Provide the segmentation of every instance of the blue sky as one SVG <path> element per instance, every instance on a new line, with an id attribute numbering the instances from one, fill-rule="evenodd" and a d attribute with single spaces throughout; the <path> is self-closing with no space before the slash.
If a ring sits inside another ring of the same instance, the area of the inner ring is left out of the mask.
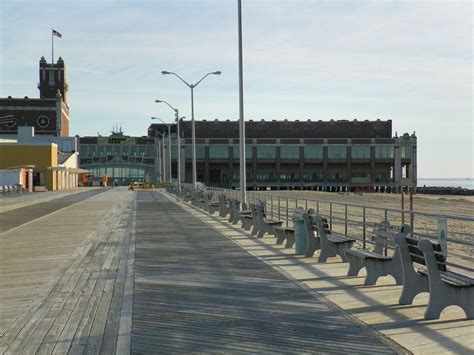
<path id="1" fill-rule="evenodd" d="M 418 139 L 418 177 L 473 177 L 472 28 L 473 9 L 471 1 L 363 1 L 243 0 L 245 107 L 245 119 L 392 119 L 394 133 L 416 132 Z M 88 135 L 107 134 L 114 124 L 121 124 L 124 131 L 131 135 L 145 135 L 152 115 L 171 121 L 173 113 L 167 106 L 153 103 L 155 98 L 165 99 L 190 118 L 190 91 L 174 77 L 161 75 L 162 70 L 174 71 L 192 83 L 209 71 L 222 70 L 222 76 L 210 76 L 195 89 L 195 118 L 200 119 L 238 119 L 237 0 L 148 0 L 123 1 L 100 0 L 25 1 L 1 0 L 0 7 L 0 97 L 37 97 L 38 61 L 42 55 L 51 60 L 51 27 L 64 34 L 62 39 L 55 39 L 55 56 L 62 56 L 67 66 L 70 89 L 71 134 Z"/>

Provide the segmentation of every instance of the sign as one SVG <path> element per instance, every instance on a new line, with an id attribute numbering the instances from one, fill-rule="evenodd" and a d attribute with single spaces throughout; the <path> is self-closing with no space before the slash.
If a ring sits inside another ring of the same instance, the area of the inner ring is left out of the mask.
<path id="1" fill-rule="evenodd" d="M 438 223 L 438 241 L 441 247 L 441 251 L 445 258 L 447 257 L 447 218 L 443 217 L 437 219 Z"/>
<path id="2" fill-rule="evenodd" d="M 136 138 L 132 137 L 98 137 L 97 140 L 97 144 L 99 145 L 116 144 L 131 145 L 135 145 L 136 143 Z"/>

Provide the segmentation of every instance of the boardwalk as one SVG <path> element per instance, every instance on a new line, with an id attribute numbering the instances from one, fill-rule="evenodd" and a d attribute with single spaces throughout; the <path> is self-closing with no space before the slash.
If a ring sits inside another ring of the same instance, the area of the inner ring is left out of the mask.
<path id="1" fill-rule="evenodd" d="M 295 257 L 291 250 L 276 246 L 270 236 L 257 240 L 238 227 L 230 225 L 221 218 L 204 213 L 161 192 L 134 192 L 121 188 L 108 189 L 80 189 L 63 193 L 28 194 L 21 197 L 0 199 L 0 354 L 98 354 L 217 352 L 307 353 L 322 352 L 357 353 L 413 352 L 418 353 L 473 353 L 474 321 L 468 320 L 455 308 L 446 312 L 441 320 L 423 321 L 422 315 L 426 305 L 426 296 L 418 298 L 413 306 L 399 306 L 396 301 L 400 290 L 388 277 L 373 287 L 363 287 L 363 277 L 346 278 L 347 265 L 335 259 L 321 265 L 312 258 Z"/>
<path id="2" fill-rule="evenodd" d="M 372 353 L 393 351 L 368 329 L 352 322 L 338 310 L 285 278 L 275 270 L 246 252 L 229 240 L 158 193 L 139 192 L 137 203 L 134 303 L 132 333 L 132 353 L 161 352 L 165 353 L 200 352 L 315 352 Z"/>

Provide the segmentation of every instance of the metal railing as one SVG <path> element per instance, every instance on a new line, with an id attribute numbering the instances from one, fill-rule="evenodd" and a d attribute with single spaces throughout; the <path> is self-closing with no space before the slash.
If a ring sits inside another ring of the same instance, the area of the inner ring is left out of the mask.
<path id="1" fill-rule="evenodd" d="M 400 225 L 406 223 L 411 226 L 413 236 L 438 242 L 438 236 L 440 232 L 438 220 L 442 219 L 446 221 L 447 227 L 447 264 L 461 273 L 470 276 L 474 276 L 474 217 L 470 216 L 439 214 L 421 211 L 393 208 L 364 204 L 358 204 L 299 197 L 260 191 L 247 191 L 247 199 L 249 204 L 258 201 L 263 202 L 268 215 L 272 218 L 281 220 L 288 226 L 291 222 L 291 217 L 295 208 L 300 207 L 306 209 L 313 208 L 315 212 L 327 218 L 331 232 L 348 236 L 356 239 L 359 247 L 368 248 L 373 243 L 371 237 L 374 224 L 384 220 L 389 221 L 391 225 Z M 214 193 L 212 198 L 217 201 L 218 194 L 225 194 L 226 196 L 239 199 L 240 195 L 239 190 L 210 187 L 205 187 L 205 189 Z"/>

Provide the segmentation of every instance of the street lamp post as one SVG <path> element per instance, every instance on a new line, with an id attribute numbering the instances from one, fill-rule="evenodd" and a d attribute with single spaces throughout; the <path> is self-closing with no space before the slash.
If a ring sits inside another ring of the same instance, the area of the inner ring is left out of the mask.
<path id="1" fill-rule="evenodd" d="M 165 145 L 164 140 L 165 134 L 158 131 L 155 132 L 160 135 L 162 142 L 162 150 L 161 148 L 162 153 L 162 157 L 159 157 L 162 162 L 162 169 L 160 168 L 162 171 L 162 180 L 166 181 L 166 165 L 164 159 L 165 161 Z M 151 119 L 158 119 L 155 117 L 151 117 Z M 171 172 L 170 175 L 171 177 Z"/>
<path id="2" fill-rule="evenodd" d="M 194 84 L 190 84 L 182 78 L 177 74 L 173 72 L 166 71 L 162 71 L 162 75 L 166 75 L 170 74 L 175 76 L 179 79 L 191 89 L 191 109 L 192 131 L 192 177 L 193 187 L 196 188 L 197 173 L 196 164 L 196 157 L 195 136 L 195 131 L 194 108 L 194 88 L 209 75 L 221 75 L 221 71 L 210 72 L 203 76 L 199 81 Z"/>
<path id="3" fill-rule="evenodd" d="M 171 152 L 171 124 L 169 124 L 164 121 L 160 118 L 158 118 L 160 121 L 168 127 L 168 156 L 169 162 L 168 160 L 169 172 L 169 181 L 171 184 L 172 180 L 172 171 Z"/>
<path id="4" fill-rule="evenodd" d="M 239 58 L 239 121 L 240 163 L 240 187 L 241 205 L 243 206 L 246 202 L 246 167 L 245 144 L 245 132 L 244 111 L 243 88 L 243 61 L 242 38 L 242 7 L 241 0 L 238 0 L 238 36 Z"/>
<path id="5" fill-rule="evenodd" d="M 177 147 L 178 145 L 177 152 L 177 167 L 178 187 L 182 186 L 181 185 L 181 157 L 180 153 L 181 149 L 180 134 L 180 119 L 185 117 L 179 117 L 179 110 L 175 108 L 166 101 L 158 99 L 154 101 L 157 103 L 164 103 L 170 107 L 175 112 L 175 116 L 177 125 Z"/>
<path id="6" fill-rule="evenodd" d="M 155 120 L 159 120 L 165 124 L 168 128 L 168 166 L 169 182 L 171 182 L 171 133 L 171 124 L 167 123 L 160 118 L 156 117 L 153 117 L 150 119 Z M 163 140 L 163 160 L 165 160 L 165 144 L 164 133 L 162 134 Z M 163 165 L 167 165 L 164 162 Z M 165 177 L 166 179 L 166 174 Z"/>

